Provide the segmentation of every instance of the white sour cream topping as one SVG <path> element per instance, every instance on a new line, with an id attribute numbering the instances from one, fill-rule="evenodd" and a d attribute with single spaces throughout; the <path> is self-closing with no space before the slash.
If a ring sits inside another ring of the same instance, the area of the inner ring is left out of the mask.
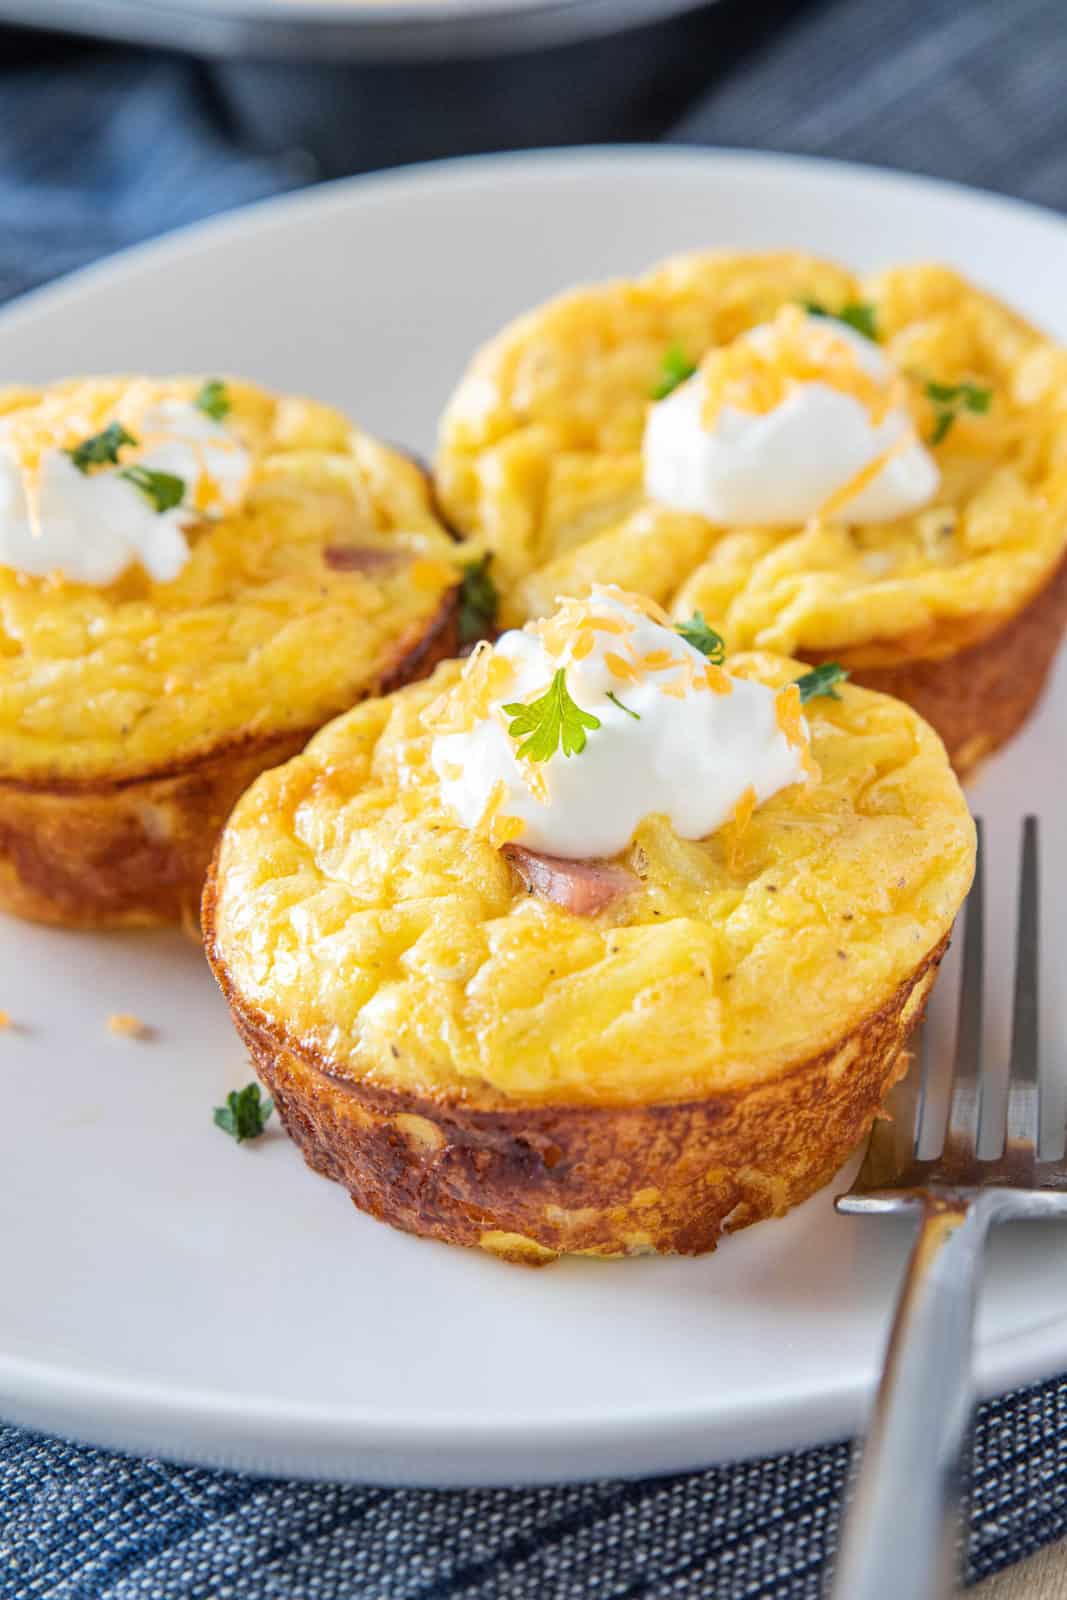
<path id="1" fill-rule="evenodd" d="M 514 676 L 490 707 L 490 714 L 467 731 L 437 735 L 430 756 L 445 800 L 467 829 L 478 825 L 500 783 L 506 792 L 497 814 L 521 819 L 525 827 L 516 842 L 531 850 L 576 859 L 612 857 L 625 849 L 643 818 L 664 814 L 683 839 L 703 839 L 730 819 L 750 787 L 759 803 L 806 777 L 805 751 L 790 743 L 777 723 L 775 690 L 757 682 L 728 677 L 729 692 L 691 687 L 679 698 L 663 691 L 689 676 L 704 677 L 706 658 L 677 634 L 624 603 L 620 590 L 598 587 L 587 607 L 596 616 L 623 621 L 629 629 L 625 636 L 597 631 L 591 652 L 573 661 L 570 644 L 558 655 L 549 652 L 533 625 L 501 635 L 494 652 L 514 665 Z M 568 691 L 577 706 L 600 719 L 600 729 L 589 730 L 584 750 L 567 758 L 561 750 L 537 765 L 548 791 L 544 801 L 531 792 L 501 705 L 537 697 L 564 666 Z M 627 659 L 665 650 L 671 663 L 632 682 L 616 674 L 606 658 L 614 653 Z M 641 720 L 636 720 L 607 697 L 610 692 Z"/>
<path id="2" fill-rule="evenodd" d="M 939 487 L 940 473 L 932 456 L 914 434 L 912 419 L 904 408 L 892 407 L 877 425 L 856 396 L 820 381 L 798 383 L 771 411 L 761 414 L 724 405 L 708 429 L 701 418 L 707 392 L 701 371 L 649 409 L 644 440 L 645 485 L 650 498 L 680 510 L 699 514 L 718 524 L 785 525 L 801 523 L 818 514 L 828 500 L 889 449 L 900 447 L 873 478 L 832 515 L 832 519 L 861 525 L 903 517 L 929 501 Z M 866 374 L 889 387 L 893 370 L 877 346 L 844 324 L 809 316 L 803 320 L 819 333 L 847 343 Z M 740 337 L 765 349 L 775 335 L 767 323 Z"/>
<path id="3" fill-rule="evenodd" d="M 234 509 L 244 496 L 251 470 L 251 456 L 230 431 L 188 402 L 166 401 L 143 413 L 130 429 L 142 447 L 124 446 L 117 465 L 98 466 L 81 473 L 64 449 L 48 448 L 42 451 L 36 483 L 31 487 L 11 442 L 12 422 L 0 422 L 0 563 L 35 577 L 57 572 L 70 581 L 103 587 L 116 580 L 131 563 L 138 561 L 153 580 L 166 583 L 179 575 L 190 553 L 184 530 L 194 522 Z M 160 513 L 142 490 L 120 475 L 122 469 L 133 465 L 179 477 L 186 487 L 181 504 Z M 214 488 L 203 509 L 198 509 L 198 495 L 206 478 Z"/>

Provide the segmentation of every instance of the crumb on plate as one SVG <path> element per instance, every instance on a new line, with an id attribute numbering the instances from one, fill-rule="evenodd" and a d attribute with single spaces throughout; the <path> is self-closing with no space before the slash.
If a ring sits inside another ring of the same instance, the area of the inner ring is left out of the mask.
<path id="1" fill-rule="evenodd" d="M 109 1029 L 113 1034 L 142 1039 L 150 1037 L 153 1030 L 137 1016 L 131 1013 L 113 1013 L 108 1018 L 107 1024 Z"/>

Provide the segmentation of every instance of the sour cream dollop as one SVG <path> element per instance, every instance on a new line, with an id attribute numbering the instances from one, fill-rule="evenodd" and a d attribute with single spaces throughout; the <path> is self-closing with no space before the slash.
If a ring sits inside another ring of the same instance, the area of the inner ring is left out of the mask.
<path id="1" fill-rule="evenodd" d="M 184 531 L 193 523 L 235 509 L 245 494 L 251 471 L 251 455 L 230 430 L 189 403 L 169 399 L 145 411 L 130 428 L 139 445 L 122 447 L 119 462 L 81 472 L 64 448 L 45 446 L 33 474 L 27 471 L 15 446 L 15 420 L 0 421 L 0 564 L 37 577 L 57 572 L 70 581 L 102 587 L 113 582 L 134 562 L 139 562 L 154 581 L 166 582 L 178 577 L 190 554 Z M 121 473 L 133 466 L 178 477 L 185 488 L 179 505 L 159 512 L 150 496 Z"/>
<path id="2" fill-rule="evenodd" d="M 462 716 L 464 704 L 484 698 L 462 729 L 437 733 L 430 754 L 444 799 L 465 828 L 478 829 L 490 813 L 522 823 L 514 841 L 528 849 L 571 859 L 608 858 L 623 852 L 643 818 L 664 814 L 683 839 L 705 838 L 733 817 L 747 797 L 760 804 L 787 786 L 806 780 L 811 768 L 807 722 L 798 712 L 791 727 L 782 691 L 711 668 L 702 653 L 615 587 L 596 587 L 589 602 L 566 602 L 554 618 L 503 634 L 494 647 L 472 657 L 446 711 Z M 521 761 L 503 706 L 539 698 L 563 667 L 567 692 L 576 705 L 599 720 L 581 752 L 567 756 L 559 748 L 547 761 Z"/>
<path id="3" fill-rule="evenodd" d="M 825 366 L 825 375 L 786 382 L 779 402 L 766 411 L 725 403 L 707 416 L 708 385 L 723 354 L 715 350 L 694 376 L 649 410 L 643 444 L 646 491 L 653 500 L 728 525 L 791 525 L 823 513 L 830 520 L 861 524 L 894 520 L 915 510 L 932 499 L 940 483 L 939 467 L 917 436 L 908 409 L 891 401 L 895 371 L 875 344 L 842 323 L 787 308 L 785 314 L 744 334 L 727 350 L 733 367 L 744 382 L 745 358 L 766 362 L 787 339 L 802 346 L 810 372 Z M 859 395 L 841 386 L 842 357 L 867 380 L 888 404 L 878 421 Z M 884 456 L 884 463 L 868 480 L 860 477 Z"/>

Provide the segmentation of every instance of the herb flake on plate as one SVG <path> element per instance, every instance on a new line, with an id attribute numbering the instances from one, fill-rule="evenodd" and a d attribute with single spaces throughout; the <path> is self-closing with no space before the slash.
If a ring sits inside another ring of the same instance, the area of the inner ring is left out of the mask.
<path id="1" fill-rule="evenodd" d="M 225 1105 L 213 1109 L 213 1120 L 215 1125 L 240 1143 L 257 1138 L 264 1132 L 266 1123 L 275 1108 L 271 1098 L 262 1098 L 259 1084 L 253 1081 L 241 1089 L 231 1091 L 227 1096 Z"/>

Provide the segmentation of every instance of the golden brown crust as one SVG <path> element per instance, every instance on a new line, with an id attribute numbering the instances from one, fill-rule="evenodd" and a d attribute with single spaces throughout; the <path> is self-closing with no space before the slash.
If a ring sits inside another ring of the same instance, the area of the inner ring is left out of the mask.
<path id="1" fill-rule="evenodd" d="M 332 1073 L 328 1059 L 243 1002 L 217 949 L 214 920 L 216 887 L 212 871 L 205 891 L 203 921 L 207 953 L 259 1075 L 273 1094 L 284 1124 L 313 1169 L 343 1184 L 361 1210 L 406 1231 L 488 1251 L 511 1260 L 537 1265 L 569 1252 L 615 1255 L 654 1252 L 692 1255 L 712 1251 L 722 1234 L 785 1211 L 825 1185 L 867 1131 L 886 1092 L 906 1064 L 904 1045 L 919 1016 L 948 940 L 946 935 L 889 998 L 832 1047 L 770 1080 L 680 1103 L 619 1106 L 566 1105 L 526 1107 L 490 1088 L 475 1096 L 434 1098 L 383 1088 Z"/>
<path id="2" fill-rule="evenodd" d="M 1021 729 L 1039 698 L 1067 626 L 1067 557 L 1063 558 L 1044 587 L 1023 609 L 975 642 L 949 655 L 910 660 L 891 666 L 867 665 L 863 654 L 840 653 L 837 658 L 850 669 L 853 682 L 900 699 L 912 706 L 940 735 L 957 774 L 965 776 Z M 814 662 L 827 657 L 808 654 L 803 658 Z"/>
<path id="3" fill-rule="evenodd" d="M 0 777 L 0 908 L 32 920 L 71 927 L 154 925 L 182 921 L 196 927 L 203 882 L 219 832 L 238 797 L 260 773 L 293 757 L 317 730 L 316 726 L 231 739 L 154 770 L 98 778 L 44 781 Z M 399 639 L 393 663 L 364 689 L 364 696 L 387 693 L 428 673 L 436 663 L 457 651 L 457 590 L 451 590 L 428 627 L 417 636 Z"/>

